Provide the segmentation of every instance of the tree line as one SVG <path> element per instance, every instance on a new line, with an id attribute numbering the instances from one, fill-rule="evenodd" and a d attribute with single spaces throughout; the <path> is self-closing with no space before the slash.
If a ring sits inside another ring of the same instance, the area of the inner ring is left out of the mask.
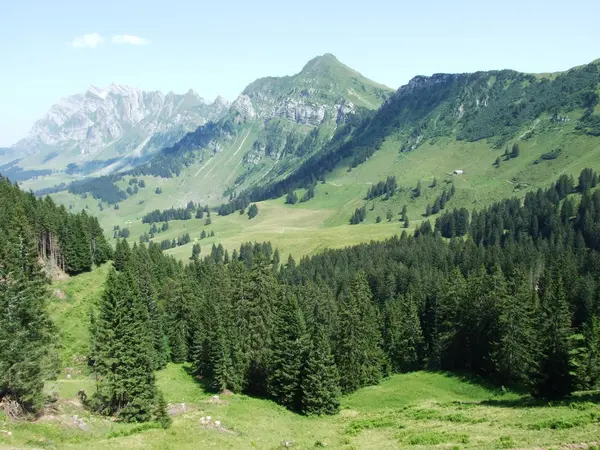
<path id="1" fill-rule="evenodd" d="M 600 378 L 600 252 L 600 191 L 584 183 L 595 176 L 588 171 L 579 179 L 585 182 L 577 186 L 571 177 L 561 177 L 551 188 L 529 193 L 524 200 L 509 199 L 472 213 L 467 237 L 446 239 L 427 220 L 410 237 L 406 232 L 385 241 L 332 250 L 296 261 L 290 256 L 285 263 L 269 243 L 247 244 L 230 254 L 219 245 L 201 260 L 199 253 L 186 265 L 162 254 L 157 244 L 129 246 L 126 241 L 119 241 L 114 255 L 114 271 L 109 275 L 100 305 L 93 315 L 90 363 L 98 375 L 98 393 L 90 399 L 90 407 L 107 414 L 116 414 L 124 420 L 164 420 L 164 402 L 157 390 L 152 372 L 171 362 L 189 362 L 208 389 L 233 391 L 271 398 L 291 410 L 306 414 L 327 414 L 339 411 L 339 395 L 378 382 L 390 373 L 426 369 L 468 372 L 498 384 L 522 386 L 538 399 L 561 399 L 577 389 L 595 389 Z"/>
<path id="2" fill-rule="evenodd" d="M 112 257 L 112 248 L 107 244 L 97 220 L 84 212 L 75 215 L 69 214 L 63 206 L 57 207 L 50 198 L 39 199 L 32 193 L 25 193 L 6 179 L 0 177 L 0 267 L 0 398 L 17 402 L 26 413 L 35 413 L 44 405 L 43 380 L 55 377 L 59 368 L 57 366 L 56 329 L 47 311 L 47 303 L 50 296 L 48 271 L 57 267 L 72 274 L 88 270 L 95 264 L 100 264 Z"/>

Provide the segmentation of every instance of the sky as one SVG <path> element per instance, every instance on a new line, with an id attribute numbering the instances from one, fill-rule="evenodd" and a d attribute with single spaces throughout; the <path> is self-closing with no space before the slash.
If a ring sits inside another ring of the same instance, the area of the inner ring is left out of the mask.
<path id="1" fill-rule="evenodd" d="M 324 53 L 333 53 L 343 62 L 373 80 L 397 89 L 416 75 L 509 68 L 526 72 L 550 72 L 562 70 L 600 58 L 600 2 L 596 0 L 506 0 L 502 1 L 446 0 L 407 1 L 403 0 L 311 0 L 293 1 L 236 0 L 220 1 L 188 0 L 105 0 L 99 2 L 56 0 L 4 0 L 0 9 L 0 146 L 9 146 L 25 136 L 35 121 L 43 117 L 51 106 L 61 98 L 83 91 L 90 85 L 104 87 L 114 82 L 146 89 L 183 93 L 191 88 L 210 101 L 219 95 L 233 101 L 247 84 L 259 77 L 289 75 L 299 72 L 307 60 Z"/>

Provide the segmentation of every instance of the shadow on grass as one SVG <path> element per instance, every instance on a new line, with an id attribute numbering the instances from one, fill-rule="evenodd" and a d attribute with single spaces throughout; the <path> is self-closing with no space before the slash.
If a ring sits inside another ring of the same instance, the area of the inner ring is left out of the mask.
<path id="1" fill-rule="evenodd" d="M 199 385 L 205 392 L 215 394 L 219 392 L 210 384 L 212 380 L 196 375 L 192 366 L 188 365 L 183 365 L 182 370 L 189 376 L 193 379 L 195 383 Z"/>
<path id="2" fill-rule="evenodd" d="M 547 400 L 537 399 L 531 396 L 526 386 L 520 385 L 501 385 L 483 377 L 467 373 L 438 371 L 438 374 L 470 384 L 479 386 L 489 391 L 492 396 L 502 397 L 511 394 L 520 396 L 517 398 L 492 398 L 478 402 L 455 402 L 458 404 L 473 404 L 496 407 L 509 408 L 521 408 L 559 406 L 574 406 L 578 404 L 591 403 L 600 404 L 600 390 L 576 393 L 564 399 L 551 401 Z"/>
<path id="3" fill-rule="evenodd" d="M 480 404 L 487 406 L 509 408 L 547 407 L 565 406 L 570 407 L 578 404 L 589 403 L 598 404 L 600 401 L 600 392 L 585 392 L 569 396 L 562 400 L 556 400 L 552 401 L 537 399 L 528 395 L 515 399 L 491 399 L 480 402 Z"/>

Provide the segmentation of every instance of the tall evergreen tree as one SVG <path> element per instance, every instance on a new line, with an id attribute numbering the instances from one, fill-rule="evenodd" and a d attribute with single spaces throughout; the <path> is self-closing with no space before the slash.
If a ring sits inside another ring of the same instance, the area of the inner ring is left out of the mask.
<path id="1" fill-rule="evenodd" d="M 269 370 L 269 378 L 268 382 L 270 395 L 279 403 L 292 410 L 300 410 L 301 389 L 300 388 L 302 367 L 306 349 L 306 329 L 303 314 L 293 293 L 288 291 L 283 293 L 282 298 L 277 306 Z"/>
<path id="2" fill-rule="evenodd" d="M 151 336 L 147 328 L 148 316 L 146 307 L 140 299 L 138 290 L 130 270 L 121 273 L 111 270 L 107 279 L 105 291 L 102 297 L 92 345 L 97 349 L 95 370 L 99 376 L 97 390 L 92 399 L 91 406 L 101 414 L 116 415 L 123 420 L 133 422 L 153 420 L 158 414 L 159 395 L 156 387 L 153 369 Z"/>
<path id="3" fill-rule="evenodd" d="M 383 327 L 383 335 L 384 347 L 389 357 L 393 370 L 397 372 L 403 372 L 418 369 L 419 361 L 419 356 L 423 341 L 421 327 L 416 304 L 411 295 L 395 299 L 387 303 L 384 308 Z"/>
<path id="4" fill-rule="evenodd" d="M 569 338 L 572 333 L 571 324 L 571 316 L 564 289 L 562 278 L 559 274 L 547 271 L 544 278 L 541 300 L 541 312 L 538 327 L 540 332 L 541 356 L 539 367 L 533 382 L 533 394 L 538 397 L 551 400 L 560 399 L 571 393 L 574 387 L 574 383 L 570 365 L 570 345 Z"/>
<path id="5" fill-rule="evenodd" d="M 537 360 L 537 337 L 535 331 L 534 322 L 537 311 L 537 306 L 534 300 L 534 291 L 525 276 L 521 274 L 516 274 L 514 284 L 509 295 L 503 297 L 499 306 L 500 312 L 498 319 L 499 339 L 494 346 L 493 357 L 499 379 L 506 383 L 515 383 L 528 384 L 536 368 Z"/>
<path id="6" fill-rule="evenodd" d="M 379 382 L 383 375 L 383 369 L 386 365 L 385 356 L 381 348 L 382 339 L 378 325 L 377 313 L 365 274 L 358 272 L 351 284 L 342 297 L 340 308 L 340 326 L 336 346 L 336 359 L 340 374 L 340 384 L 343 392 L 351 392 L 361 387 Z"/>
<path id="7" fill-rule="evenodd" d="M 46 308 L 48 296 L 45 277 L 38 263 L 36 245 L 24 211 L 19 205 L 4 203 L 0 198 L 0 207 L 3 213 L 0 241 L 0 398 L 9 397 L 18 402 L 27 412 L 37 412 L 43 405 L 43 380 L 50 375 L 46 370 L 54 329 Z"/>
<path id="8" fill-rule="evenodd" d="M 339 382 L 339 373 L 331 349 L 330 343 L 325 328 L 318 320 L 314 326 L 311 335 L 302 376 L 301 389 L 301 410 L 304 414 L 311 415 L 336 414 L 340 408 L 339 397 L 340 393 Z"/>

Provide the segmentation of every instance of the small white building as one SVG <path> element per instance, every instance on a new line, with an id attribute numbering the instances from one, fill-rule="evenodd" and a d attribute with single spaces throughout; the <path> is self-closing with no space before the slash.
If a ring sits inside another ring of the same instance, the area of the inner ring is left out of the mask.
<path id="1" fill-rule="evenodd" d="M 463 170 L 459 169 L 455 170 L 453 172 L 454 175 L 461 175 L 465 172 Z"/>

